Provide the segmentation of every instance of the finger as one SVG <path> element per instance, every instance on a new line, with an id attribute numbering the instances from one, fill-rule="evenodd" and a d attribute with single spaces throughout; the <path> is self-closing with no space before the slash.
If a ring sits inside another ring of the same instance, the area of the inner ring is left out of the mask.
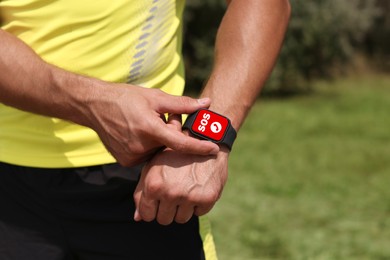
<path id="1" fill-rule="evenodd" d="M 187 223 L 191 218 L 194 214 L 194 206 L 192 205 L 180 205 L 177 210 L 175 218 L 175 222 L 182 224 Z"/>
<path id="2" fill-rule="evenodd" d="M 159 203 L 157 200 L 146 198 L 142 193 L 141 198 L 139 203 L 138 212 L 138 213 L 144 221 L 149 222 L 154 220 L 158 211 Z"/>
<path id="3" fill-rule="evenodd" d="M 142 220 L 147 221 L 151 221 L 155 219 L 156 214 L 158 207 L 158 201 L 150 198 L 147 198 L 145 192 L 144 193 L 145 187 L 145 181 L 147 174 L 146 174 L 149 169 L 149 165 L 147 163 L 143 168 L 141 173 L 141 177 L 135 190 L 133 196 L 136 209 L 134 215 L 134 220 L 136 221 L 140 221 Z"/>
<path id="4" fill-rule="evenodd" d="M 199 109 L 204 108 L 208 108 L 211 103 L 211 98 L 206 98 L 196 99 L 184 96 L 175 96 L 164 93 L 161 94 L 165 95 L 159 99 L 158 108 L 158 112 L 163 113 L 185 114 L 189 114 L 194 112 Z"/>
<path id="5" fill-rule="evenodd" d="M 137 208 L 136 209 L 134 215 L 134 221 L 138 222 L 142 220 L 142 218 Z"/>
<path id="6" fill-rule="evenodd" d="M 186 153 L 204 155 L 216 155 L 219 151 L 219 146 L 209 141 L 201 140 L 188 136 L 169 127 L 161 122 L 160 121 L 160 126 L 159 131 L 155 132 L 156 137 L 161 143 L 170 148 L 181 152 Z"/>
<path id="7" fill-rule="evenodd" d="M 134 217 L 133 217 L 135 221 L 141 221 L 142 219 L 141 215 L 140 214 L 138 208 L 139 210 L 139 206 L 141 198 L 142 190 L 138 190 L 138 186 L 135 192 L 133 197 L 134 197 L 135 208 Z"/>
<path id="8" fill-rule="evenodd" d="M 175 130 L 181 131 L 182 125 L 182 118 L 181 114 L 174 114 L 170 113 L 168 116 L 168 120 L 167 125 L 168 126 L 172 127 L 172 129 L 177 129 Z"/>
<path id="9" fill-rule="evenodd" d="M 194 215 L 199 216 L 205 215 L 206 214 L 213 208 L 214 204 L 213 204 L 209 206 L 199 206 L 195 207 L 194 211 Z"/>
<path id="10" fill-rule="evenodd" d="M 141 177 L 140 181 L 139 181 L 137 186 L 134 192 L 133 197 L 135 205 L 134 220 L 137 221 L 141 221 L 142 219 L 141 215 L 140 214 L 138 209 L 139 209 L 140 202 L 143 188 L 144 188 L 144 176 L 142 173 Z"/>
<path id="11" fill-rule="evenodd" d="M 162 225 L 168 225 L 172 223 L 175 217 L 177 209 L 177 207 L 176 203 L 172 203 L 164 201 L 161 201 L 159 205 L 157 216 L 156 218 L 158 223 Z"/>

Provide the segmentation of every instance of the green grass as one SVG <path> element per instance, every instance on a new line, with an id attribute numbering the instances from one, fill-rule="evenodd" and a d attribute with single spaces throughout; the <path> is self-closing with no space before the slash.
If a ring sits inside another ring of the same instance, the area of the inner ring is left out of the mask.
<path id="1" fill-rule="evenodd" d="M 317 83 L 314 94 L 284 99 L 262 99 L 255 105 L 240 133 L 231 155 L 229 167 L 229 180 L 222 197 L 210 214 L 219 260 L 284 259 L 390 259 L 390 77 L 382 76 L 371 76 L 352 79 L 338 80 L 331 83 Z"/>

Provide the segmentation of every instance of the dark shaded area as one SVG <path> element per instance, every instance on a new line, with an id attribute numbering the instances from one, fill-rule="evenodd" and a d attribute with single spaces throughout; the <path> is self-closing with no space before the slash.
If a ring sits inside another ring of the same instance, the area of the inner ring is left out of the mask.
<path id="1" fill-rule="evenodd" d="M 363 60 L 364 66 L 371 71 L 384 72 L 390 71 L 389 53 L 390 39 L 390 2 L 386 0 L 352 0 L 348 1 L 328 0 L 305 2 L 294 0 L 290 0 L 292 7 L 292 15 L 285 42 L 276 66 L 264 90 L 263 95 L 277 95 L 286 96 L 300 94 L 312 91 L 311 86 L 313 81 L 320 79 L 328 80 L 349 73 Z M 199 0 L 188 0 L 185 16 L 185 27 L 184 52 L 186 63 L 187 93 L 199 93 L 211 70 L 213 61 L 213 50 L 216 31 L 226 8 L 224 0 L 203 1 Z"/>

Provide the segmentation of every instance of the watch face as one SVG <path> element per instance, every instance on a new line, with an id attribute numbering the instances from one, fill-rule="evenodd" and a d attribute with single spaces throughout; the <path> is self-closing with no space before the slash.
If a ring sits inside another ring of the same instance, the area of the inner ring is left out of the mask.
<path id="1" fill-rule="evenodd" d="M 227 118 L 213 112 L 209 110 L 199 110 L 193 124 L 191 128 L 192 131 L 197 134 L 205 137 L 214 141 L 218 142 L 222 140 L 228 127 L 229 123 Z"/>

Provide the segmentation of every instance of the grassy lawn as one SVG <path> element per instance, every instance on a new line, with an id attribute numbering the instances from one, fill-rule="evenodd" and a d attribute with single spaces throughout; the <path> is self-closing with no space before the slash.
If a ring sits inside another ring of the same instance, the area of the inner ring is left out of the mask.
<path id="1" fill-rule="evenodd" d="M 240 133 L 230 160 L 230 176 L 222 198 L 210 215 L 220 260 L 287 259 L 390 259 L 390 77 L 381 76 L 340 80 L 330 83 L 317 83 L 317 91 L 310 95 L 281 99 L 262 99 L 253 109 Z"/>

